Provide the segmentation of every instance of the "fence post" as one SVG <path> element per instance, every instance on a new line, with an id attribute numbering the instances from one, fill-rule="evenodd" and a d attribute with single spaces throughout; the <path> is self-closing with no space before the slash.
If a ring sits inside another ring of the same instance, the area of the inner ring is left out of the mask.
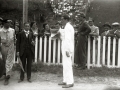
<path id="1" fill-rule="evenodd" d="M 55 54 L 56 50 L 56 39 L 54 39 L 53 44 L 53 64 L 55 64 L 56 52 Z"/>
<path id="2" fill-rule="evenodd" d="M 102 60 L 102 64 L 105 65 L 105 52 L 106 40 L 106 36 L 103 36 L 103 47 Z"/>
<path id="3" fill-rule="evenodd" d="M 49 37 L 49 53 L 48 56 L 49 54 L 48 61 L 49 65 L 51 62 L 51 37 Z"/>
<path id="4" fill-rule="evenodd" d="M 90 36 L 88 36 L 88 44 L 87 57 L 87 68 L 90 69 Z"/>
<path id="5" fill-rule="evenodd" d="M 60 47 L 60 39 L 58 39 L 58 61 L 57 59 L 58 62 L 56 63 L 60 64 L 60 50 L 61 52 Z"/>
<path id="6" fill-rule="evenodd" d="M 38 37 L 36 35 L 35 40 L 35 62 L 37 62 L 37 58 L 38 46 Z"/>
<path id="7" fill-rule="evenodd" d="M 42 38 L 40 36 L 39 43 L 39 60 L 42 61 Z"/>
<path id="8" fill-rule="evenodd" d="M 45 36 L 44 39 L 44 63 L 46 63 L 46 53 L 47 43 L 46 45 L 47 41 L 47 36 Z"/>
<path id="9" fill-rule="evenodd" d="M 120 37 L 118 40 L 118 62 L 117 66 L 120 67 Z"/>
<path id="10" fill-rule="evenodd" d="M 108 48 L 107 52 L 108 50 L 107 55 L 107 65 L 109 68 L 110 64 L 110 53 L 111 49 L 110 51 L 111 47 L 110 49 L 111 43 L 111 37 L 108 37 Z"/>
<path id="11" fill-rule="evenodd" d="M 116 46 L 116 38 L 114 36 L 113 43 L 113 51 L 112 55 L 113 53 L 112 62 L 112 67 L 115 67 L 115 58 Z"/>
<path id="12" fill-rule="evenodd" d="M 96 52 L 95 48 L 96 44 L 96 41 L 94 36 L 93 43 L 93 60 L 92 64 L 94 64 L 92 66 L 94 67 L 95 66 L 95 62 L 96 58 L 95 59 Z"/>
<path id="13" fill-rule="evenodd" d="M 97 66 L 100 66 L 100 53 L 101 41 L 101 36 L 98 36 L 98 51 L 97 62 Z"/>

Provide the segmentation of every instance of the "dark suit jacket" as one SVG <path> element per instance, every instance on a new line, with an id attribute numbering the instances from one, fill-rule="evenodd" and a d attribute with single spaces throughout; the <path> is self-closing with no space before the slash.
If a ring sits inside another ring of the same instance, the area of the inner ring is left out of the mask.
<path id="1" fill-rule="evenodd" d="M 22 56 L 24 52 L 25 48 L 25 44 L 26 40 L 25 42 L 26 36 L 26 35 L 23 29 L 18 35 L 18 37 L 16 45 L 16 51 L 20 53 L 20 56 Z M 30 48 L 34 55 L 34 47 L 33 49 L 34 45 L 32 43 L 33 40 L 34 42 L 33 33 L 31 32 L 29 32 L 29 40 Z"/>
<path id="2" fill-rule="evenodd" d="M 78 33 L 79 33 L 84 36 L 86 35 L 90 35 L 88 34 L 92 31 L 91 30 L 87 23 L 85 22 L 84 22 L 80 25 L 79 29 Z"/>

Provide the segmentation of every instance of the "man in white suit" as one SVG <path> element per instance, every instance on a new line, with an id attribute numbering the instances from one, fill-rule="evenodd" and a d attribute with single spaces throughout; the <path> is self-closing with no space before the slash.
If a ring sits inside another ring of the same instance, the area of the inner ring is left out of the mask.
<path id="1" fill-rule="evenodd" d="M 69 19 L 70 19 L 68 15 L 63 15 L 61 19 L 62 19 L 62 23 L 63 27 L 62 28 L 61 27 L 59 31 L 60 35 L 60 38 L 62 42 L 61 45 L 62 54 L 63 68 L 63 82 L 58 84 L 59 85 L 63 85 L 62 88 L 69 88 L 74 86 L 73 72 L 72 65 L 72 57 L 74 50 L 74 29 L 72 25 L 70 24 Z"/>

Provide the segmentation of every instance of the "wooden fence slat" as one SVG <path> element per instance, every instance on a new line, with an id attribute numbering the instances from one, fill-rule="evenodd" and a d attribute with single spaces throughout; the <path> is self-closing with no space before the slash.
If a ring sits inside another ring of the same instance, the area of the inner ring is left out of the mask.
<path id="1" fill-rule="evenodd" d="M 105 50 L 106 42 L 106 38 L 107 37 L 103 36 L 103 48 L 102 52 L 103 50 L 102 57 L 102 65 L 105 65 Z"/>
<path id="2" fill-rule="evenodd" d="M 48 62 L 50 65 L 51 61 L 51 37 L 49 37 L 49 55 Z"/>
<path id="3" fill-rule="evenodd" d="M 92 64 L 94 65 L 92 65 L 94 68 L 95 64 L 95 62 L 96 58 L 95 60 L 96 54 L 96 49 L 95 51 L 96 41 L 94 36 L 93 45 L 93 60 Z"/>
<path id="4" fill-rule="evenodd" d="M 47 54 L 46 56 L 47 44 L 47 36 L 45 36 L 44 41 L 44 63 L 46 63 L 46 58 Z"/>
<path id="5" fill-rule="evenodd" d="M 113 51 L 112 56 L 113 54 L 112 61 L 112 67 L 115 67 L 115 58 L 116 46 L 116 38 L 114 38 L 113 41 Z"/>
<path id="6" fill-rule="evenodd" d="M 58 61 L 57 59 L 58 62 L 56 63 L 60 64 L 60 50 L 61 52 L 60 47 L 60 40 L 58 40 Z"/>
<path id="7" fill-rule="evenodd" d="M 39 60 L 42 61 L 42 38 L 40 36 L 39 43 Z"/>
<path id="8" fill-rule="evenodd" d="M 90 69 L 90 36 L 88 36 L 88 46 L 87 59 L 87 68 Z"/>
<path id="9" fill-rule="evenodd" d="M 118 59 L 117 66 L 118 67 L 120 67 L 120 37 L 118 40 L 118 58 L 117 61 Z"/>
<path id="10" fill-rule="evenodd" d="M 111 43 L 111 37 L 108 37 L 108 44 L 107 57 L 107 66 L 110 67 L 110 55 L 111 49 L 110 51 L 111 47 L 110 49 Z"/>
<path id="11" fill-rule="evenodd" d="M 100 53 L 101 41 L 101 37 L 99 35 L 98 40 L 98 49 L 97 62 L 97 66 L 100 66 L 101 62 L 100 61 L 101 57 L 100 59 Z"/>
<path id="12" fill-rule="evenodd" d="M 56 49 L 56 39 L 54 39 L 53 42 L 53 64 L 55 64 L 55 60 L 56 54 L 55 55 Z"/>
<path id="13" fill-rule="evenodd" d="M 38 46 L 38 37 L 35 37 L 35 62 L 37 62 L 37 58 Z"/>

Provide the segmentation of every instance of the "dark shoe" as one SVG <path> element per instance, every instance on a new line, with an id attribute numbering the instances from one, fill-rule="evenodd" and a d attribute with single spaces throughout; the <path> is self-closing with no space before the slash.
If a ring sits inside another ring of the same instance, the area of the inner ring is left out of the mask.
<path id="1" fill-rule="evenodd" d="M 23 81 L 23 79 L 19 79 L 18 82 L 19 83 Z"/>
<path id="2" fill-rule="evenodd" d="M 75 69 L 81 70 L 85 70 L 87 68 L 85 67 L 78 67 Z"/>
<path id="3" fill-rule="evenodd" d="M 69 84 L 62 86 L 62 88 L 69 88 L 74 86 L 74 84 Z"/>
<path id="4" fill-rule="evenodd" d="M 64 82 L 60 82 L 62 83 L 58 83 L 58 85 L 66 85 L 66 83 Z"/>
<path id="5" fill-rule="evenodd" d="M 29 80 L 27 81 L 31 83 L 32 82 L 31 79 L 27 79 Z"/>
<path id="6" fill-rule="evenodd" d="M 4 80 L 6 77 L 4 74 L 0 79 L 0 80 Z"/>
<path id="7" fill-rule="evenodd" d="M 4 85 L 8 85 L 9 83 L 9 79 L 5 79 Z"/>

